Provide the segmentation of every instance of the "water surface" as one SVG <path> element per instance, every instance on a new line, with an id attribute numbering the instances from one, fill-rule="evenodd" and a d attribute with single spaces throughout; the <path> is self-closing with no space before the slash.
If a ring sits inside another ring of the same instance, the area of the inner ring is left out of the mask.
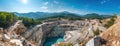
<path id="1" fill-rule="evenodd" d="M 53 46 L 51 45 L 59 42 L 64 42 L 64 38 L 62 37 L 49 37 L 51 38 L 46 38 L 46 40 L 44 44 L 44 46 Z"/>

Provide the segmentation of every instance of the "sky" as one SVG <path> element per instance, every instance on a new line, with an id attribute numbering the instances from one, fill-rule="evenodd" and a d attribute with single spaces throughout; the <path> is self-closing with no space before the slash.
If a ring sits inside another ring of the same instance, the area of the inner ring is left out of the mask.
<path id="1" fill-rule="evenodd" d="M 67 11 L 80 14 L 94 13 L 105 14 L 120 14 L 120 0 L 0 0 L 0 11 L 16 12 L 24 13 L 29 12 L 58 12 Z"/>

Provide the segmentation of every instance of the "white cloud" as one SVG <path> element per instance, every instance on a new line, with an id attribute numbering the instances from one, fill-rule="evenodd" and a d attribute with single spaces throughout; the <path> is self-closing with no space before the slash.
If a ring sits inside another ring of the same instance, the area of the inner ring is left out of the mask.
<path id="1" fill-rule="evenodd" d="M 59 4 L 59 2 L 54 0 L 53 2 L 56 4 Z"/>
<path id="2" fill-rule="evenodd" d="M 49 2 L 45 2 L 42 4 L 47 5 L 49 4 Z"/>
<path id="3" fill-rule="evenodd" d="M 48 12 L 49 10 L 47 6 L 42 6 L 41 9 L 43 12 Z"/>
<path id="4" fill-rule="evenodd" d="M 48 12 L 49 11 L 48 6 L 49 2 L 44 2 L 42 6 L 39 8 L 43 11 L 41 12 Z"/>
<path id="5" fill-rule="evenodd" d="M 48 9 L 48 7 L 44 6 L 42 6 L 41 9 Z"/>

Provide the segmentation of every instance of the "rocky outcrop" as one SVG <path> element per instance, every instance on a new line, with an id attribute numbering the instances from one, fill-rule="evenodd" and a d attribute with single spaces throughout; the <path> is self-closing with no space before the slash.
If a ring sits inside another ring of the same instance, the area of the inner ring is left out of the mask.
<path id="1" fill-rule="evenodd" d="M 74 43 L 75 42 L 80 43 L 81 41 L 89 39 L 91 36 L 94 36 L 93 31 L 97 29 L 98 28 L 103 30 L 99 30 L 101 31 L 105 30 L 105 29 L 101 23 L 100 24 L 99 20 L 87 20 L 75 21 L 65 20 L 63 21 L 62 19 L 61 21 L 57 21 L 47 22 L 42 23 L 44 24 L 37 25 L 29 29 L 21 35 L 26 38 L 28 40 L 32 40 L 36 42 L 40 45 L 43 46 L 43 44 L 45 41 L 46 37 L 55 37 L 59 36 L 66 37 L 64 36 L 68 37 L 70 37 L 68 36 L 72 34 L 73 36 L 68 39 L 71 39 L 70 42 L 72 41 Z M 69 40 L 65 38 L 67 43 L 68 41 L 69 43 Z M 67 34 L 69 35 L 66 35 Z M 76 36 L 77 35 L 79 36 Z"/>
<path id="2" fill-rule="evenodd" d="M 25 38 L 21 36 L 16 33 L 18 31 L 18 32 L 22 33 L 19 31 L 23 31 L 22 30 L 14 30 L 20 26 L 19 24 L 22 22 L 19 21 L 14 24 L 12 25 L 14 26 L 10 27 L 7 31 L 7 29 L 3 30 L 4 29 L 0 28 L 0 45 L 3 46 L 38 46 L 35 42 L 31 42 L 26 40 Z M 21 24 L 21 26 L 22 26 L 22 25 Z"/>
<path id="3" fill-rule="evenodd" d="M 120 28 L 119 30 L 120 26 L 120 22 L 117 22 L 117 23 L 113 25 L 108 29 L 104 32 L 100 34 L 101 37 L 107 41 L 105 45 L 102 46 L 120 46 L 120 35 L 119 37 L 120 33 Z"/>
<path id="4" fill-rule="evenodd" d="M 16 29 L 13 30 L 16 32 L 16 34 L 20 34 L 19 35 L 25 32 L 27 28 L 26 28 L 22 22 L 20 23 L 19 24 L 16 28 Z"/>
<path id="5" fill-rule="evenodd" d="M 56 25 L 53 29 L 53 31 L 47 36 L 50 37 L 55 37 L 59 36 L 63 37 L 64 36 L 66 31 L 72 31 L 77 29 L 77 26 L 70 24 L 60 24 Z"/>
<path id="6" fill-rule="evenodd" d="M 25 32 L 27 28 L 25 27 L 21 20 L 19 20 L 15 23 L 10 27 L 9 28 L 9 29 L 5 30 L 9 32 L 9 33 L 13 33 L 13 32 L 18 35 L 19 35 L 24 32 Z"/>
<path id="7" fill-rule="evenodd" d="M 99 29 L 100 32 L 102 33 L 103 31 L 107 29 L 103 25 L 102 23 L 100 23 L 100 20 L 95 19 L 95 20 L 85 20 L 85 21 L 69 21 L 68 24 L 66 23 L 67 25 L 70 24 L 69 26 L 72 26 L 73 29 L 70 29 L 71 30 L 65 31 L 64 40 L 65 40 L 65 42 L 61 42 L 65 44 L 67 43 L 71 43 L 75 45 L 79 45 L 79 43 L 83 43 L 83 44 L 86 44 L 88 41 L 94 37 L 94 34 L 93 31 L 96 31 L 96 29 Z M 59 43 L 54 45 L 57 46 L 57 45 L 59 46 Z M 65 23 L 63 25 L 65 25 Z M 72 26 L 73 24 L 74 26 Z M 58 27 L 57 29 L 59 29 Z M 64 28 L 61 28 L 64 29 Z M 69 28 L 66 28 L 69 29 Z M 67 21 L 66 21 L 67 22 Z M 67 26 L 68 27 L 68 26 Z"/>
<path id="8" fill-rule="evenodd" d="M 38 43 L 40 46 L 43 46 L 43 44 L 45 41 L 45 39 L 50 32 L 52 32 L 53 27 L 57 25 L 57 23 L 51 22 L 49 23 L 42 23 L 44 24 L 37 25 L 34 27 L 28 30 L 23 34 L 21 35 L 24 37 L 29 40 L 31 39 Z"/>

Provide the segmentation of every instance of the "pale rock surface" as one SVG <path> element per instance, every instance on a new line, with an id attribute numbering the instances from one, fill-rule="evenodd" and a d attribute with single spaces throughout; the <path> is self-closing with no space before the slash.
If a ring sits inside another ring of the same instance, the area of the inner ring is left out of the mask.
<path id="1" fill-rule="evenodd" d="M 15 30 L 15 29 L 19 28 L 20 25 L 24 27 L 23 25 L 21 25 L 22 23 L 21 21 L 17 21 L 15 24 L 13 24 L 14 25 L 9 28 L 9 29 L 6 29 L 4 30 L 2 28 L 0 28 L 0 45 L 2 45 L 2 46 L 38 46 L 37 44 L 27 41 L 25 38 L 19 35 L 19 33 L 21 33 L 24 32 L 25 30 L 24 31 L 23 30 Z M 19 33 L 17 34 L 18 31 Z M 20 23 L 21 23 L 21 24 Z M 21 29 L 21 28 L 20 28 Z"/>
<path id="2" fill-rule="evenodd" d="M 120 46 L 120 22 L 118 22 L 113 25 L 108 29 L 104 32 L 100 34 L 101 37 L 107 41 L 106 45 L 103 46 Z"/>

